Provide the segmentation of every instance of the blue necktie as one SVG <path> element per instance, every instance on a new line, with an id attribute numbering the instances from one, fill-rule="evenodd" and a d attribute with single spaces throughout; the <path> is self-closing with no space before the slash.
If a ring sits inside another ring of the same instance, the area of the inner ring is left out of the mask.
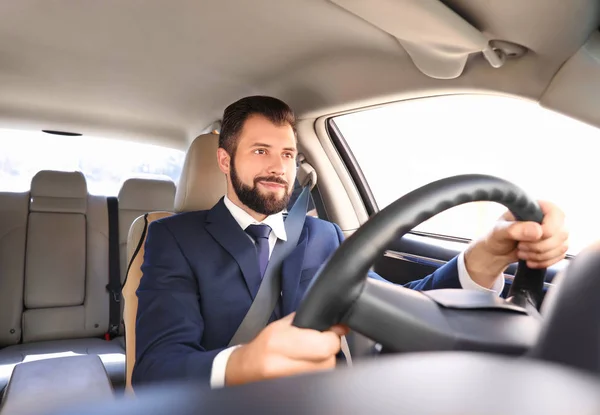
<path id="1" fill-rule="evenodd" d="M 261 279 L 263 277 L 269 260 L 269 245 L 268 240 L 271 230 L 270 226 L 264 225 L 257 225 L 253 224 L 248 226 L 245 230 L 255 240 L 259 265 L 261 275 Z"/>

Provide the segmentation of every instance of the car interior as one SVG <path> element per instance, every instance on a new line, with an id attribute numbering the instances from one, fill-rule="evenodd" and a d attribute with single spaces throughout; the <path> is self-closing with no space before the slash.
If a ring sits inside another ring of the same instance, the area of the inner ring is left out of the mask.
<path id="1" fill-rule="evenodd" d="M 596 413 L 600 410 L 599 309 L 600 222 L 594 218 L 598 172 L 594 163 L 600 124 L 600 0 L 507 0 L 210 0 L 73 2 L 64 0 L 19 0 L 0 4 L 0 159 L 0 414 L 107 414 L 243 412 L 330 413 Z M 320 330 L 342 322 L 352 329 L 348 339 L 355 364 L 337 370 L 214 390 L 198 389 L 193 381 L 132 389 L 131 375 L 135 358 L 136 289 L 141 278 L 146 232 L 151 221 L 183 212 L 210 209 L 226 192 L 226 180 L 215 160 L 223 108 L 248 95 L 271 95 L 288 103 L 296 112 L 299 158 L 295 191 L 310 186 L 310 214 L 339 225 L 347 239 L 317 276 L 298 309 L 294 325 Z M 428 275 L 462 251 L 474 236 L 464 230 L 480 219 L 484 231 L 506 208 L 523 220 L 543 221 L 536 195 L 556 199 L 571 219 L 572 248 L 564 260 L 545 270 L 530 269 L 521 261 L 506 269 L 502 293 L 461 290 L 412 291 L 399 286 Z M 370 268 L 397 286 L 366 280 Z M 506 107 L 487 106 L 485 99 L 509 102 Z M 165 164 L 154 172 L 151 161 L 161 159 Z M 60 162 L 68 157 L 80 157 L 78 163 Z M 459 109 L 469 99 L 471 111 Z"/>

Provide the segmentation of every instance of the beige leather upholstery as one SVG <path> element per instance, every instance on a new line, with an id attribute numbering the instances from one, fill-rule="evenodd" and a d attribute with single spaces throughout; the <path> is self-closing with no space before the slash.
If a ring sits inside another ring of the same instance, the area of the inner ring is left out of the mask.
<path id="1" fill-rule="evenodd" d="M 218 167 L 216 155 L 218 144 L 218 134 L 205 134 L 196 138 L 190 146 L 187 152 L 182 173 L 175 197 L 175 213 L 198 210 L 204 210 L 212 208 L 226 192 L 227 184 L 225 176 Z M 174 212 L 151 212 L 147 215 L 138 217 L 130 228 L 127 245 L 127 251 L 130 264 L 123 289 L 124 309 L 124 317 L 126 345 L 126 387 L 129 392 L 133 392 L 131 385 L 131 378 L 135 360 L 135 326 L 138 302 L 136 292 L 142 277 L 141 266 L 143 262 L 146 233 L 149 223 L 158 219 L 173 215 Z"/>
<path id="2" fill-rule="evenodd" d="M 83 338 L 81 339 L 74 339 L 38 342 L 13 345 L 0 350 L 0 393 L 6 385 L 15 367 L 22 362 L 68 356 L 83 355 L 97 355 L 102 361 L 115 389 L 123 387 L 125 378 L 124 363 L 124 346 L 120 337 L 111 341 L 106 341 L 100 338 Z"/>
<path id="3" fill-rule="evenodd" d="M 31 184 L 31 200 L 30 211 L 41 212 L 78 213 L 85 214 L 87 207 L 87 186 L 85 178 L 82 173 L 78 172 L 48 171 L 39 171 L 33 178 Z"/>
<path id="4" fill-rule="evenodd" d="M 102 196 L 90 195 L 88 199 L 86 219 L 87 223 L 86 254 L 86 296 L 84 304 L 85 312 L 84 330 L 80 332 L 80 336 L 100 336 L 107 332 L 109 321 L 109 294 L 106 288 L 109 273 L 108 266 L 109 249 L 108 240 L 108 214 L 106 197 Z"/>
<path id="5" fill-rule="evenodd" d="M 218 134 L 205 134 L 197 137 L 190 146 L 187 152 L 182 173 L 177 189 L 174 208 L 176 212 L 182 212 L 200 210 L 206 210 L 212 208 L 226 192 L 227 186 L 226 177 L 218 167 L 216 155 L 218 147 Z"/>
<path id="6" fill-rule="evenodd" d="M 26 310 L 23 314 L 23 341 L 27 342 L 62 338 L 77 337 L 76 333 L 85 330 L 85 312 L 84 308 L 86 273 L 86 234 L 87 188 L 84 176 L 78 172 L 41 171 L 33 177 L 31 188 L 31 199 L 27 230 L 27 240 L 25 262 L 24 305 Z"/>
<path id="7" fill-rule="evenodd" d="M 27 230 L 27 247 L 25 257 L 24 310 L 23 317 L 23 342 L 79 338 L 101 336 L 105 333 L 108 325 L 108 294 L 106 289 L 108 270 L 108 222 L 106 198 L 99 196 L 88 196 L 85 177 L 79 172 L 41 171 L 32 178 L 30 208 Z"/>
<path id="8" fill-rule="evenodd" d="M 158 179 L 130 178 L 124 182 L 118 194 L 119 210 L 119 234 L 120 258 L 121 282 L 124 282 L 127 270 L 128 263 L 127 256 L 127 248 L 128 234 L 133 221 L 138 217 L 150 211 L 172 211 L 174 206 L 174 201 L 176 189 L 175 183 L 166 176 L 164 180 Z"/>
<path id="9" fill-rule="evenodd" d="M 22 193 L 0 193 L 0 322 L 0 347 L 19 343 L 21 336 L 21 319 L 23 308 L 23 292 L 25 261 L 25 251 L 29 197 L 29 192 Z"/>
<path id="10" fill-rule="evenodd" d="M 53 409 L 63 408 L 88 400 L 106 401 L 115 399 L 112 387 L 101 359 L 96 355 L 85 355 L 81 356 L 69 356 L 28 362 L 15 367 L 9 384 L 3 396 L 1 414 L 30 414 L 44 412 L 53 412 Z"/>
<path id="11" fill-rule="evenodd" d="M 133 223 L 130 230 L 128 238 L 128 258 L 130 264 L 122 291 L 122 297 L 124 302 L 123 319 L 125 330 L 126 370 L 126 387 L 132 393 L 131 382 L 132 374 L 135 361 L 135 332 L 138 301 L 136 291 L 139 285 L 142 275 L 141 268 L 144 256 L 144 247 L 148 225 L 152 222 L 159 219 L 173 215 L 173 212 L 152 212 L 137 218 Z"/>
<path id="12" fill-rule="evenodd" d="M 139 212 L 143 211 L 141 214 L 151 211 L 156 211 L 165 209 L 172 210 L 173 208 L 176 189 L 175 183 L 170 178 L 166 177 L 163 179 L 131 178 L 126 180 L 121 187 L 118 195 L 120 215 L 128 211 Z M 125 236 L 127 236 L 129 229 L 129 225 L 125 231 Z M 136 217 L 140 215 L 136 213 Z"/>
<path id="13" fill-rule="evenodd" d="M 115 384 L 124 383 L 124 353 L 122 339 L 106 341 L 101 338 L 108 329 L 109 297 L 106 287 L 108 280 L 108 217 L 106 197 L 88 195 L 85 177 L 79 172 L 40 171 L 32 180 L 30 194 L 2 195 L 0 230 L 4 236 L 0 239 L 0 295 L 2 311 L 0 315 L 0 330 L 8 329 L 9 337 L 0 331 L 0 341 L 14 344 L 0 350 L 0 390 L 4 387 L 13 367 L 33 355 L 54 356 L 58 353 L 98 354 L 105 363 L 105 367 Z M 24 344 L 16 344 L 21 339 Z"/>

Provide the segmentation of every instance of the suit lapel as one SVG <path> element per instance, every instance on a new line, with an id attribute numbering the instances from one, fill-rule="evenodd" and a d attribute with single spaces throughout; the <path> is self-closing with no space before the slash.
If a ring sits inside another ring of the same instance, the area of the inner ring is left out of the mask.
<path id="1" fill-rule="evenodd" d="M 239 266 L 252 299 L 254 299 L 260 286 L 261 280 L 260 271 L 256 254 L 255 248 L 251 241 L 235 220 L 221 199 L 210 211 L 206 218 L 207 224 L 206 229 L 212 236 L 235 260 Z"/>
<path id="2" fill-rule="evenodd" d="M 290 314 L 293 310 L 298 288 L 307 245 L 308 237 L 306 228 L 304 228 L 300 237 L 298 244 L 295 248 L 283 262 L 281 270 L 282 286 L 282 310 L 283 316 Z"/>

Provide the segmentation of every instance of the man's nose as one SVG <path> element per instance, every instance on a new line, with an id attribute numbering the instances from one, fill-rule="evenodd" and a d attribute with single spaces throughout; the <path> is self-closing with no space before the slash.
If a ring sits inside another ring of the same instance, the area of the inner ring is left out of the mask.
<path id="1" fill-rule="evenodd" d="M 281 157 L 275 156 L 270 158 L 270 162 L 268 172 L 269 170 L 269 174 L 276 175 L 283 175 L 285 172 L 285 164 Z"/>

